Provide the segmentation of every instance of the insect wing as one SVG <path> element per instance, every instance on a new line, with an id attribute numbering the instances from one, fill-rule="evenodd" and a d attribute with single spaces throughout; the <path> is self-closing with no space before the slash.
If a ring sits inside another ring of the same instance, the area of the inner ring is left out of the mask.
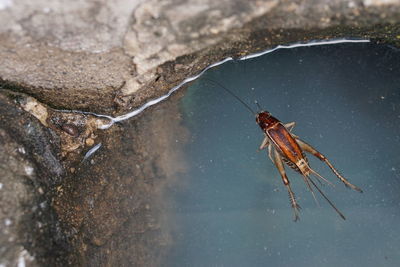
<path id="1" fill-rule="evenodd" d="M 277 123 L 272 127 L 267 130 L 267 134 L 270 139 L 273 143 L 276 149 L 287 159 L 295 164 L 303 159 L 303 154 L 301 148 L 295 140 L 290 133 L 281 123 Z"/>

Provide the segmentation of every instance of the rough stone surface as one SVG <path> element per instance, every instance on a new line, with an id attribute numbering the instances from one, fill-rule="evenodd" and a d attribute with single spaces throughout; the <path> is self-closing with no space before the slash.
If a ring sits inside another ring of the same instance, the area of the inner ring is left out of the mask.
<path id="1" fill-rule="evenodd" d="M 0 130 L 0 162 L 1 166 L 0 185 L 1 194 L 0 199 L 2 206 L 0 213 L 0 224 L 1 222 L 0 239 L 1 246 L 0 253 L 0 264 L 6 265 L 16 265 L 20 261 L 34 261 L 31 255 L 20 244 L 22 240 L 18 234 L 18 228 L 23 223 L 26 212 L 31 213 L 30 209 L 34 208 L 34 188 L 27 183 L 34 174 L 34 170 L 30 163 L 25 161 L 20 155 L 24 151 L 23 147 L 13 142 L 4 130 Z M 28 209 L 23 207 L 28 205 Z M 26 254 L 26 259 L 22 254 Z"/>
<path id="2" fill-rule="evenodd" d="M 3 87 L 28 93 L 53 107 L 96 111 L 110 114 L 123 112 L 139 105 L 149 99 L 162 94 L 183 79 L 209 64 L 228 56 L 236 56 L 265 49 L 283 43 L 347 36 L 366 38 L 376 38 L 398 44 L 400 39 L 398 25 L 400 18 L 400 2 L 391 0 L 284 0 L 218 1 L 202 0 L 134 1 L 122 0 L 110 2 L 105 0 L 95 1 L 76 0 L 67 2 L 59 0 L 49 2 L 41 0 L 34 3 L 26 0 L 4 1 L 0 9 L 0 83 Z M 390 27 L 389 31 L 381 26 Z M 344 27 L 347 31 L 338 28 Z"/>
<path id="3" fill-rule="evenodd" d="M 36 42 L 48 45 L 50 47 L 56 47 L 62 50 L 77 52 L 82 51 L 86 51 L 92 53 L 99 53 L 111 50 L 122 45 L 126 29 L 130 23 L 130 17 L 132 12 L 141 1 L 120 0 L 112 1 L 98 1 L 72 0 L 67 2 L 58 0 L 54 1 L 38 0 L 34 1 L 16 0 L 3 1 L 9 4 L 0 6 L 1 18 L 1 33 L 10 33 L 16 38 L 16 42 L 20 44 L 27 44 Z"/>
<path id="4" fill-rule="evenodd" d="M 7 266 L 37 266 L 45 263 L 53 265 L 63 261 L 63 253 L 67 254 L 69 248 L 65 246 L 65 238 L 59 227 L 56 215 L 50 204 L 52 186 L 58 182 L 64 173 L 58 157 L 58 144 L 51 144 L 49 140 L 56 142 L 57 138 L 51 131 L 42 126 L 40 122 L 21 109 L 15 106 L 15 102 L 0 94 L 0 222 L 0 264 Z"/>
<path id="5" fill-rule="evenodd" d="M 77 249 L 76 254 L 70 254 L 69 263 L 76 266 L 162 266 L 162 260 L 172 242 L 170 235 L 171 225 L 164 207 L 166 198 L 163 194 L 165 186 L 171 183 L 175 185 L 180 173 L 185 171 L 185 161 L 181 151 L 186 139 L 184 134 L 185 130 L 180 124 L 180 119 L 176 101 L 179 95 L 174 95 L 175 101 L 162 103 L 160 107 L 136 119 L 113 128 L 105 135 L 99 137 L 103 143 L 101 150 L 88 160 L 78 165 L 74 173 L 67 178 L 57 189 L 58 193 L 54 201 L 54 206 L 70 238 L 73 247 Z"/>

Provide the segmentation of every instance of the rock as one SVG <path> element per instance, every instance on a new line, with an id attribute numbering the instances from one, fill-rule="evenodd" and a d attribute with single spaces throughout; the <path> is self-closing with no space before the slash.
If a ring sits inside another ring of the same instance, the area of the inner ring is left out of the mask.
<path id="1" fill-rule="evenodd" d="M 377 0 L 355 0 L 311 1 L 305 0 L 231 1 L 191 0 L 187 1 L 167 0 L 134 1 L 120 0 L 110 3 L 104 0 L 94 2 L 81 0 L 72 5 L 63 1 L 35 1 L 35 5 L 26 0 L 7 2 L 0 8 L 0 54 L 2 61 L 0 68 L 0 86 L 28 93 L 53 107 L 68 109 L 77 109 L 111 114 L 124 112 L 164 93 L 185 78 L 198 72 L 206 66 L 229 56 L 238 56 L 262 50 L 281 44 L 318 39 L 346 37 L 371 38 L 399 44 L 399 36 L 400 5 L 399 1 Z M 175 71 L 175 63 L 185 66 L 179 72 Z"/>
<path id="2" fill-rule="evenodd" d="M 28 214 L 32 214 L 32 209 L 38 208 L 35 204 L 35 188 L 28 183 L 34 175 L 34 170 L 30 162 L 24 160 L 23 146 L 14 142 L 8 134 L 2 129 L 0 129 L 0 163 L 1 167 L 0 184 L 0 199 L 2 207 L 0 210 L 0 224 L 2 225 L 0 229 L 0 241 L 2 249 L 0 249 L 0 263 L 6 266 L 11 265 L 17 265 L 19 261 L 23 261 L 28 260 L 21 256 L 23 251 L 29 255 L 21 244 L 28 241 L 21 238 L 18 228 L 24 223 Z M 35 261 L 30 254 L 29 261 Z M 32 226 L 37 228 L 37 225 Z"/>
<path id="3" fill-rule="evenodd" d="M 57 141 L 48 130 L 35 118 L 15 106 L 13 102 L 0 94 L 0 204 L 0 242 L 1 246 L 0 253 L 0 265 L 9 266 L 26 266 L 36 266 L 44 263 L 55 264 L 63 258 L 63 254 L 68 251 L 65 241 L 65 237 L 60 230 L 54 212 L 50 206 L 52 185 L 59 181 L 63 173 L 63 169 L 57 155 L 57 145 L 49 143 L 49 140 Z"/>

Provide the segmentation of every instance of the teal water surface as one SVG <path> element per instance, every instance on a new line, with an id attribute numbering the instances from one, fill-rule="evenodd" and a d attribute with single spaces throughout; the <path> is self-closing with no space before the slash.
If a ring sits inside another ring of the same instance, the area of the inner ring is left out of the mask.
<path id="1" fill-rule="evenodd" d="M 181 102 L 181 111 L 190 134 L 190 142 L 185 146 L 186 159 L 190 168 L 184 178 L 186 187 L 169 188 L 168 193 L 173 200 L 171 206 L 176 227 L 173 238 L 174 244 L 168 257 L 168 266 L 400 266 L 400 59 L 400 52 L 390 47 L 371 44 L 342 44 L 280 50 L 254 59 L 238 62 L 231 62 L 211 70 L 189 87 Z M 364 190 L 363 194 L 347 189 L 322 162 L 309 156 L 311 166 L 335 184 L 334 188 L 324 185 L 322 189 L 348 219 L 343 221 L 319 195 L 320 208 L 316 205 L 300 176 L 290 169 L 286 169 L 301 208 L 300 222 L 293 222 L 288 196 L 279 174 L 265 151 L 257 152 L 263 136 L 252 114 L 230 95 L 207 79 L 218 81 L 229 88 L 255 109 L 254 100 L 284 123 L 295 121 L 294 133 L 326 155 L 337 169 L 353 183 Z"/>

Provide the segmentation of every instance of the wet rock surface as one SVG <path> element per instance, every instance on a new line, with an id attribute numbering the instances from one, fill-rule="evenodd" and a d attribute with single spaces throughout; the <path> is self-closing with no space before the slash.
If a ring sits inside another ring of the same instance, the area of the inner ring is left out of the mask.
<path id="1" fill-rule="evenodd" d="M 30 265 L 86 265 L 95 266 L 136 265 L 159 266 L 171 240 L 169 234 L 171 223 L 163 213 L 163 187 L 176 183 L 176 179 L 185 169 L 183 156 L 178 153 L 185 137 L 174 102 L 164 103 L 165 109 L 154 110 L 104 131 L 98 129 L 105 121 L 89 114 L 73 113 L 55 109 L 90 111 L 115 115 L 124 113 L 166 92 L 187 77 L 198 73 L 210 64 L 230 56 L 238 57 L 270 48 L 280 44 L 346 37 L 365 38 L 400 46 L 400 5 L 398 1 L 384 0 L 325 0 L 209 1 L 194 0 L 106 1 L 36 1 L 0 1 L 0 89 L 7 89 L 0 94 L 0 135 L 1 149 L 0 162 L 2 174 L 0 178 L 0 222 L 3 226 L 0 231 L 0 264 L 14 265 L 23 262 Z M 101 143 L 99 151 L 84 161 L 84 154 Z"/>

